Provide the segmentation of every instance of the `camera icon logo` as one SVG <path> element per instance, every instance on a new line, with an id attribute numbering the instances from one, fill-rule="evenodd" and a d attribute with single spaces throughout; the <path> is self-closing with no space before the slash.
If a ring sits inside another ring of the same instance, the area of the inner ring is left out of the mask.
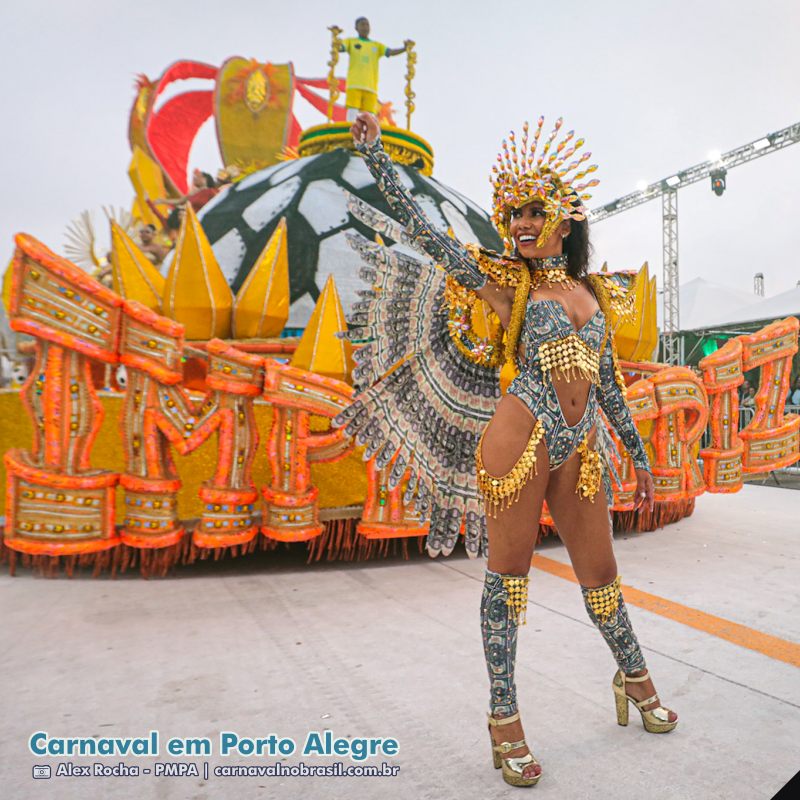
<path id="1" fill-rule="evenodd" d="M 51 779 L 51 769 L 50 765 L 34 765 L 32 769 L 32 777 L 35 779 Z"/>

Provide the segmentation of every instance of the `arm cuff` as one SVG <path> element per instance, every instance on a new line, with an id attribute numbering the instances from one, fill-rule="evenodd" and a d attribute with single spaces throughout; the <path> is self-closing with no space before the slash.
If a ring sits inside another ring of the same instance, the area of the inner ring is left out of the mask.
<path id="1" fill-rule="evenodd" d="M 645 460 L 644 462 L 638 461 L 640 462 L 635 461 L 633 462 L 636 469 L 640 469 L 648 471 L 652 476 L 652 469 L 650 465 L 649 461 Z"/>
<path id="2" fill-rule="evenodd" d="M 379 135 L 371 142 L 359 142 L 355 144 L 356 150 L 362 153 L 374 152 L 378 150 L 382 149 L 382 143 L 381 136 Z"/>

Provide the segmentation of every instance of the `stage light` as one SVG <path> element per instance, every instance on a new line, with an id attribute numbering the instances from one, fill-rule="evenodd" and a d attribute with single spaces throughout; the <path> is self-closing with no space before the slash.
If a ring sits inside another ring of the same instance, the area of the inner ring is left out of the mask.
<path id="1" fill-rule="evenodd" d="M 726 188 L 726 179 L 727 171 L 724 169 L 719 169 L 717 170 L 713 170 L 710 174 L 712 191 L 718 196 L 721 196 L 724 192 Z"/>
<path id="2" fill-rule="evenodd" d="M 666 184 L 671 188 L 674 188 L 680 184 L 680 179 L 676 174 L 665 179 Z"/>
<path id="3" fill-rule="evenodd" d="M 770 146 L 770 140 L 766 137 L 765 137 L 753 143 L 753 149 L 758 151 Z"/>

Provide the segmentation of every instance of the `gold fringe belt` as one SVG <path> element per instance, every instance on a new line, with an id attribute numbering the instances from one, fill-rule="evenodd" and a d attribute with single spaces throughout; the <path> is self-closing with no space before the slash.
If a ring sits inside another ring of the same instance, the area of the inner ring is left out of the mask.
<path id="1" fill-rule="evenodd" d="M 524 450 L 515 464 L 509 472 L 502 476 L 493 476 L 485 469 L 481 455 L 483 439 L 486 429 L 481 435 L 476 452 L 477 479 L 478 487 L 485 499 L 489 512 L 493 518 L 497 518 L 497 513 L 518 500 L 523 486 L 536 472 L 536 449 L 545 432 L 543 422 L 537 419 Z"/>

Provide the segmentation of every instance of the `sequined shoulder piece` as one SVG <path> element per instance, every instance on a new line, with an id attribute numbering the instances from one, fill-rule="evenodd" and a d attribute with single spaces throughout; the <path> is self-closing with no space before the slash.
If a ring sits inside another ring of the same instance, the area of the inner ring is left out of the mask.
<path id="1" fill-rule="evenodd" d="M 478 244 L 466 244 L 465 247 L 476 262 L 481 272 L 485 274 L 491 280 L 502 286 L 518 286 L 523 279 L 524 262 L 520 259 L 510 256 L 503 255 L 482 247 Z"/>
<path id="2" fill-rule="evenodd" d="M 636 286 L 638 278 L 638 273 L 630 271 L 612 273 L 602 272 L 589 274 L 587 278 L 597 297 L 600 307 L 610 324 L 613 322 L 614 330 L 625 321 L 634 322 L 638 311 L 636 304 Z"/>

